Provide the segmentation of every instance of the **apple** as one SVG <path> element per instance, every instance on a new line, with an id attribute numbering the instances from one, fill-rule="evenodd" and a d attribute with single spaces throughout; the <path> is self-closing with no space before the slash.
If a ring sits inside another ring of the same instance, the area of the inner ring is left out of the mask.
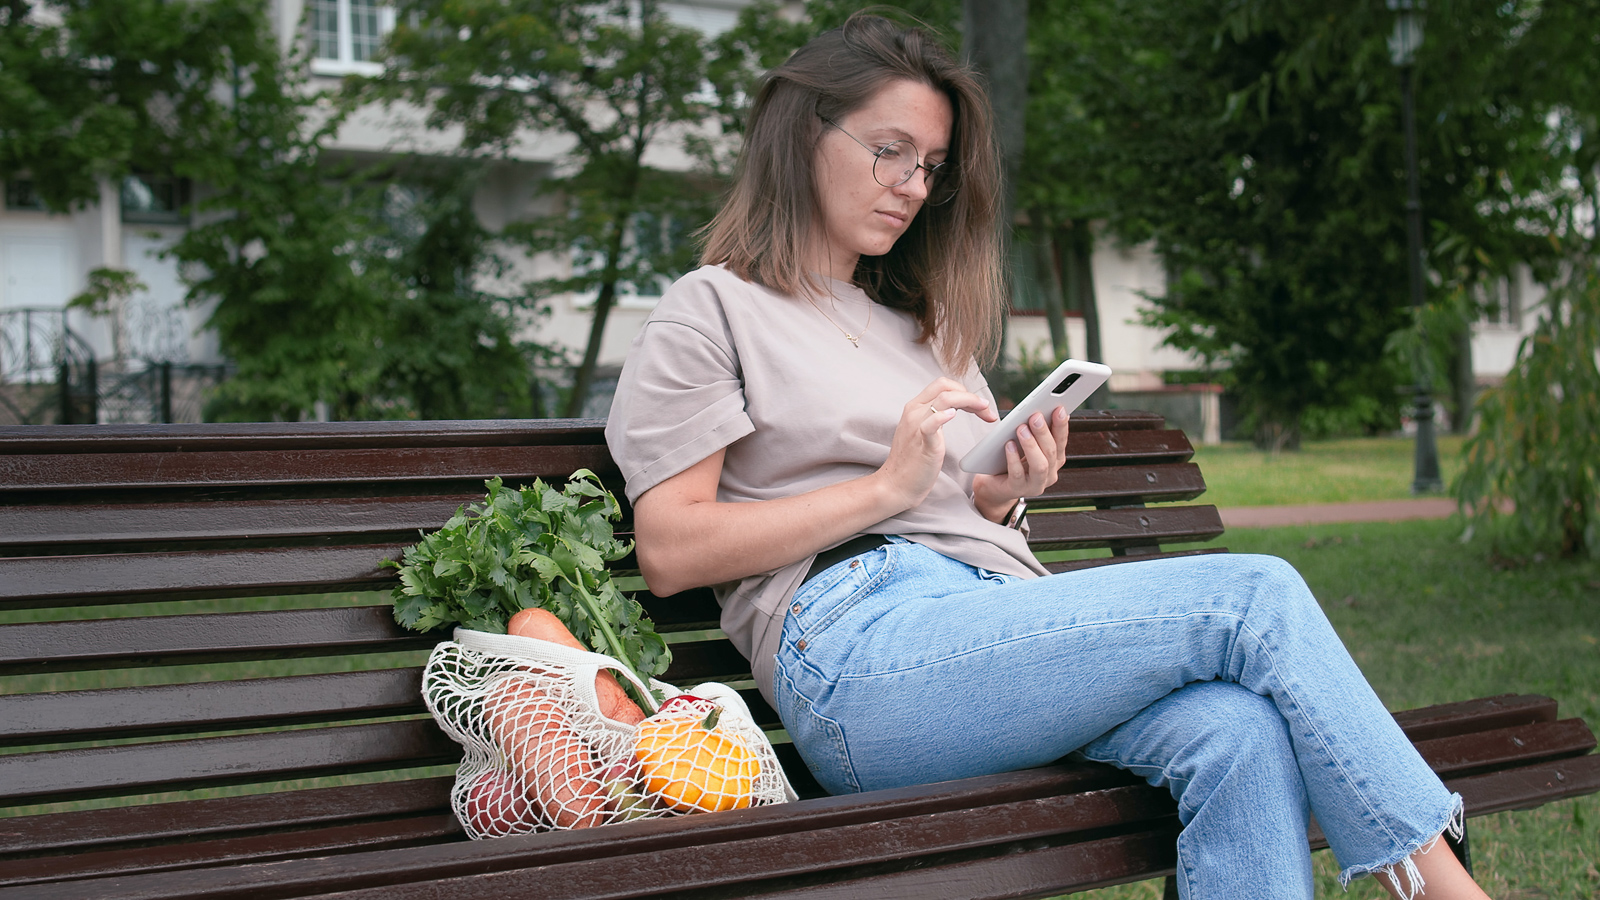
<path id="1" fill-rule="evenodd" d="M 510 774 L 496 770 L 491 770 L 482 774 L 469 788 L 464 803 L 464 810 L 469 834 L 476 838 L 492 838 L 535 831 L 538 820 L 538 810 L 533 800 Z"/>

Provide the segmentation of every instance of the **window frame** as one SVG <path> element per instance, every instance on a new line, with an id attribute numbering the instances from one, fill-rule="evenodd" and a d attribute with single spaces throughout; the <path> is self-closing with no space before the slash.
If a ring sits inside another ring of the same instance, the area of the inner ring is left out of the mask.
<path id="1" fill-rule="evenodd" d="M 305 25 L 307 38 L 310 48 L 310 67 L 313 74 L 332 76 L 356 75 L 377 76 L 383 72 L 382 64 L 372 60 L 355 60 L 355 35 L 352 0 L 307 0 Z M 319 56 L 320 48 L 316 18 L 320 2 L 334 3 L 335 35 L 338 57 L 334 58 Z M 373 0 L 377 17 L 377 39 L 379 43 L 394 29 L 396 22 L 396 9 L 384 0 Z"/>

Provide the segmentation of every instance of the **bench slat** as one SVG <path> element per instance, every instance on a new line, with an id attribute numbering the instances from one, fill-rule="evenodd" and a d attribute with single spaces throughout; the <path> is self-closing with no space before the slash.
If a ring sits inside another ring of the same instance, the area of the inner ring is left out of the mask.
<path id="1" fill-rule="evenodd" d="M 0 551 L 18 555 L 25 550 L 56 545 L 147 544 L 358 536 L 374 534 L 409 533 L 438 528 L 461 507 L 482 500 L 482 492 L 431 497 L 349 497 L 332 504 L 324 498 L 300 498 L 164 503 L 122 503 L 91 505 L 0 506 Z M 1037 510 L 1083 505 L 1132 504 L 1189 500 L 1206 489 L 1197 466 L 1189 462 L 1136 467 L 1099 467 L 1063 470 L 1061 479 L 1047 492 L 1028 501 Z"/>
<path id="2" fill-rule="evenodd" d="M 1194 448 L 1183 431 L 1175 428 L 1143 431 L 1113 431 L 1076 433 L 1069 439 L 1066 454 L 1065 467 L 1072 468 L 1111 465 L 1174 463 L 1187 462 L 1193 456 Z"/>
<path id="3" fill-rule="evenodd" d="M 676 643 L 671 646 L 673 657 L 671 664 L 661 679 L 680 688 L 688 688 L 696 684 L 712 680 L 719 681 L 741 680 L 750 678 L 750 664 L 728 641 L 719 639 L 698 642 Z"/>
<path id="4" fill-rule="evenodd" d="M 1521 762 L 1537 763 L 1542 761 L 1586 754 L 1596 748 L 1596 739 L 1581 719 L 1568 719 L 1555 722 L 1541 722 L 1514 727 L 1416 742 L 1417 749 L 1434 770 L 1442 775 L 1465 775 Z"/>
<path id="5" fill-rule="evenodd" d="M 426 712 L 421 695 L 421 670 L 415 667 L 372 671 L 67 692 L 0 696 L 0 747 L 94 738 L 105 739 L 341 721 Z"/>
<path id="6" fill-rule="evenodd" d="M 735 811 L 724 814 L 627 823 L 596 829 L 488 841 L 419 847 L 404 853 L 360 853 L 229 868 L 124 876 L 116 879 L 114 895 L 129 900 L 145 897 L 230 897 L 299 896 L 373 885 L 399 886 L 399 882 L 553 866 L 593 866 L 597 876 L 606 878 L 607 864 L 630 855 L 666 862 L 667 855 L 681 849 L 686 858 L 682 864 L 705 869 L 709 858 L 760 841 L 769 860 L 763 866 L 784 865 L 793 857 L 785 848 L 790 840 L 833 842 L 842 828 L 870 832 L 892 822 L 915 823 L 931 816 L 942 816 L 958 830 L 973 811 L 1011 804 L 1028 811 L 1055 806 L 1057 813 L 1032 819 L 1041 827 L 1073 831 L 1064 814 L 1091 792 L 1114 792 L 1114 796 L 1164 798 L 1165 794 L 1124 773 L 1091 765 L 1069 764 L 935 785 Z M 44 884 L 0 890 L 0 899 L 80 896 L 93 882 L 75 885 Z M 649 894 L 652 883 L 676 883 L 673 865 L 640 872 L 639 890 Z M 577 891 L 587 880 L 539 876 L 532 881 Z M 737 866 L 715 866 L 724 872 L 739 871 Z"/>
<path id="7" fill-rule="evenodd" d="M 0 860 L 28 854 L 82 850 L 87 851 L 148 844 L 167 839 L 212 837 L 380 819 L 410 817 L 448 812 L 452 776 L 395 781 L 60 813 L 27 817 L 25 830 L 0 827 Z"/>
<path id="8" fill-rule="evenodd" d="M 1200 496 L 1207 488 L 1198 466 L 1192 463 L 1166 463 L 1141 466 L 1101 466 L 1081 468 L 1065 468 L 1060 472 L 1058 481 L 1042 494 L 1028 499 L 1030 510 L 1042 510 L 1086 505 L 1105 506 L 1187 501 Z"/>
<path id="9" fill-rule="evenodd" d="M 698 627 L 718 627 L 721 615 L 721 608 L 710 588 L 696 588 L 665 597 L 659 597 L 646 591 L 639 591 L 633 594 L 661 632 L 693 626 Z"/>
<path id="10" fill-rule="evenodd" d="M 399 560 L 407 544 L 395 543 L 342 547 L 293 547 L 289 548 L 107 554 L 78 557 L 25 557 L 0 559 L 0 609 L 116 602 L 369 590 L 391 587 L 396 579 L 395 569 L 379 568 L 383 560 Z"/>
<path id="11" fill-rule="evenodd" d="M 1600 755 L 1591 755 L 1497 772 L 1446 780 L 1447 787 L 1462 794 L 1468 814 L 1474 816 L 1532 808 L 1565 799 L 1600 793 Z"/>
<path id="12" fill-rule="evenodd" d="M 589 468 L 602 475 L 615 469 L 604 446 L 575 446 L 542 447 L 537 454 L 520 447 L 475 447 L 266 450 L 220 450 L 201 453 L 172 452 L 109 454 L 101 453 L 0 455 L 0 481 L 15 492 L 69 489 L 200 488 L 215 490 L 222 487 L 327 484 L 355 485 L 421 481 L 481 481 L 498 475 L 508 480 L 539 478 L 564 480 L 574 469 Z"/>
<path id="13" fill-rule="evenodd" d="M 1505 694 L 1497 696 L 1443 704 L 1395 713 L 1395 717 L 1409 739 L 1419 741 L 1476 731 L 1484 731 L 1537 722 L 1554 722 L 1557 717 L 1557 703 L 1551 698 L 1540 695 Z"/>
<path id="14" fill-rule="evenodd" d="M 433 647 L 440 636 L 407 632 L 395 623 L 388 606 L 368 606 L 182 616 L 164 616 L 0 625 L 0 674 L 104 668 L 125 665 L 177 665 L 226 660 L 283 658 L 369 652 L 386 652 Z"/>
<path id="15" fill-rule="evenodd" d="M 67 856 L 48 856 L 0 863 L 0 885 L 26 885 L 105 876 L 130 871 L 153 873 L 220 864 L 240 865 L 316 855 L 409 848 L 436 842 L 444 838 L 466 839 L 454 816 L 446 812 L 431 815 L 197 842 L 169 843 L 161 846 L 77 853 Z"/>
<path id="16" fill-rule="evenodd" d="M 603 445 L 604 418 L 579 419 L 516 419 L 263 423 L 49 425 L 0 425 L 0 455 L 86 452 L 116 454 L 135 452 L 187 452 L 255 450 L 485 446 L 547 446 L 567 444 Z M 1160 416 L 1135 412 L 1133 421 L 1145 416 L 1160 422 Z"/>
<path id="17" fill-rule="evenodd" d="M 439 529 L 461 506 L 483 500 L 483 492 L 432 497 L 367 497 L 342 499 L 334 504 L 319 498 L 67 506 L 0 506 L 0 552 L 15 555 L 47 555 L 49 547 L 63 545 L 161 544 L 222 541 L 303 539 L 328 537 L 355 538 L 365 535 L 405 534 L 414 540 L 418 531 Z M 370 538 L 357 543 L 374 543 Z"/>
<path id="18" fill-rule="evenodd" d="M 7 784 L 7 798 L 18 804 L 53 802 L 286 779 L 451 764 L 460 760 L 461 748 L 442 733 L 429 718 L 405 721 L 304 729 L 255 734 L 53 751 L 35 754 L 0 755 L 0 783 Z"/>
<path id="19" fill-rule="evenodd" d="M 1003 861 L 1002 871 L 1015 872 L 1014 859 L 1041 840 L 1059 841 L 1106 826 L 1151 822 L 1173 856 L 1177 822 L 1166 793 L 1141 785 L 1038 800 L 996 804 L 905 819 L 846 824 L 827 829 L 755 837 L 716 844 L 713 849 L 669 847 L 646 854 L 577 861 L 544 870 L 533 885 L 527 868 L 453 877 L 426 884 L 374 888 L 333 895 L 348 898 L 476 897 L 516 895 L 549 900 L 654 896 L 668 889 L 711 892 L 777 879 L 775 885 L 809 881 L 827 872 L 831 884 L 800 889 L 795 895 L 853 897 L 905 896 L 902 878 L 921 885 L 929 875 L 935 875 L 916 896 L 959 898 L 1011 896 L 1009 880 L 973 882 L 966 872 L 976 854 L 984 861 Z M 1082 873 L 1058 868 L 1048 874 L 1050 888 L 1077 884 Z"/>
<path id="20" fill-rule="evenodd" d="M 1224 530 L 1219 514 L 1214 506 L 1198 506 L 1079 510 L 1048 513 L 1029 517 L 1029 546 L 1036 552 L 1073 549 L 1112 548 L 1128 545 L 1154 545 L 1177 542 L 1201 542 L 1219 537 Z"/>

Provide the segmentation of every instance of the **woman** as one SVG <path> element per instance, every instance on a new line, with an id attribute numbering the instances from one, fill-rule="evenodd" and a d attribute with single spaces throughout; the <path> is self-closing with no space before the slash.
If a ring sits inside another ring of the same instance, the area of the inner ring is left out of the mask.
<path id="1" fill-rule="evenodd" d="M 657 595 L 716 584 L 724 622 L 820 783 L 836 793 L 932 782 L 1044 764 L 1070 753 L 1124 767 L 1170 789 L 1180 806 L 1179 889 L 1184 898 L 1312 896 L 1306 817 L 1313 811 L 1349 876 L 1377 872 L 1395 896 L 1484 897 L 1437 837 L 1460 820 L 1461 807 L 1417 755 L 1361 676 L 1295 571 L 1274 558 L 1220 555 L 1117 565 L 1048 577 L 1025 545 L 1021 500 L 1053 484 L 1069 438 L 1066 411 L 1034 416 L 1008 445 L 1005 474 L 966 476 L 956 463 L 998 416 L 974 360 L 993 355 L 1001 297 L 995 222 L 999 179 L 988 105 L 972 78 L 923 33 L 863 15 L 806 46 L 766 78 L 753 106 L 739 173 L 728 204 L 709 228 L 703 267 L 673 285 L 634 343 L 620 382 L 606 434 L 634 504 L 640 569 Z"/>

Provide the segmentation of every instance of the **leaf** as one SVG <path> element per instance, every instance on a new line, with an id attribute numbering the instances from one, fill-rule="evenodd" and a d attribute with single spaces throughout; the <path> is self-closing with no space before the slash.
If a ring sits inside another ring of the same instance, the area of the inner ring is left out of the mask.
<path id="1" fill-rule="evenodd" d="M 581 642 L 624 663 L 643 679 L 663 674 L 670 662 L 670 651 L 638 603 L 617 589 L 605 564 L 626 554 L 632 545 L 615 539 L 612 522 L 620 516 L 620 506 L 591 473 L 580 471 L 559 492 L 539 480 L 517 492 L 504 488 L 499 479 L 489 479 L 484 502 L 471 504 L 403 554 L 398 587 L 392 592 L 396 622 L 420 632 L 455 623 L 479 630 L 503 633 L 509 617 L 519 610 L 536 606 L 553 612 Z"/>

